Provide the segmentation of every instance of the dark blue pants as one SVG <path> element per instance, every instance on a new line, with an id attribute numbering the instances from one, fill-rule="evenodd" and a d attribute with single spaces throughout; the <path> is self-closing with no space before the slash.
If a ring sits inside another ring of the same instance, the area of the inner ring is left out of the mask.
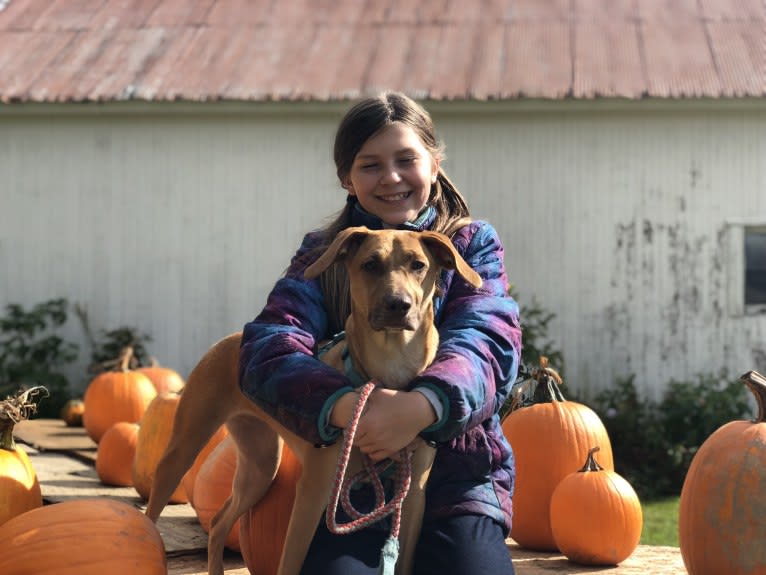
<path id="1" fill-rule="evenodd" d="M 414 575 L 515 575 L 510 555 L 505 543 L 501 527 L 489 518 L 484 516 L 467 515 L 446 518 L 424 524 L 415 554 Z M 301 573 L 305 575 L 376 575 L 381 550 L 388 535 L 388 531 L 372 528 L 345 535 L 335 535 L 329 532 L 322 521 L 313 540 Z"/>

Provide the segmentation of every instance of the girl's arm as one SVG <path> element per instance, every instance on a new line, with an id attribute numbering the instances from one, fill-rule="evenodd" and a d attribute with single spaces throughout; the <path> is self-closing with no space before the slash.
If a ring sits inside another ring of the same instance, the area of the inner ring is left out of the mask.
<path id="1" fill-rule="evenodd" d="M 435 362 L 411 383 L 414 388 L 424 387 L 436 393 L 442 403 L 443 411 L 441 418 L 421 434 L 424 438 L 438 442 L 449 441 L 493 416 L 507 398 L 518 371 L 521 354 L 521 331 L 517 304 L 508 294 L 508 283 L 503 261 L 503 248 L 495 229 L 486 222 L 476 221 L 460 230 L 452 240 L 467 262 L 483 279 L 482 288 L 474 289 L 458 276 L 454 276 L 440 313 L 440 343 Z"/>
<path id="2" fill-rule="evenodd" d="M 343 374 L 319 361 L 315 356 L 318 342 L 327 336 L 328 319 L 318 281 L 303 279 L 303 271 L 313 260 L 309 255 L 317 240 L 310 234 L 305 239 L 284 276 L 275 285 L 262 312 L 251 322 L 245 325 L 243 332 L 239 368 L 241 389 L 246 396 L 293 432 L 316 444 L 324 444 L 334 441 L 340 430 L 327 424 L 329 410 L 341 396 L 353 390 L 349 381 Z"/>

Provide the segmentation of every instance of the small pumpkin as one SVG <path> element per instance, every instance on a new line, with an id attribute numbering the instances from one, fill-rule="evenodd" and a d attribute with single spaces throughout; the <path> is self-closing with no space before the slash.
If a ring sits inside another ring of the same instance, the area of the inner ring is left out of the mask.
<path id="1" fill-rule="evenodd" d="M 97 474 L 101 482 L 106 485 L 133 487 L 132 470 L 136 451 L 139 427 L 137 423 L 127 422 L 118 422 L 108 429 L 102 437 L 98 447 L 95 466 Z"/>
<path id="2" fill-rule="evenodd" d="M 0 526 L 0 573 L 7 575 L 98 575 L 111 574 L 134 575 L 167 575 L 167 563 L 163 541 L 154 523 L 139 510 L 124 502 L 106 497 L 75 499 L 34 509 L 16 517 Z"/>
<path id="3" fill-rule="evenodd" d="M 301 464 L 285 443 L 279 468 L 276 476 L 269 489 L 261 500 L 240 518 L 240 549 L 247 568 L 251 575 L 270 575 L 277 572 L 295 496 L 296 485 L 301 473 Z"/>
<path id="4" fill-rule="evenodd" d="M 148 500 L 158 465 L 168 445 L 180 397 L 179 393 L 167 392 L 158 395 L 150 402 L 140 421 L 135 456 L 133 461 L 132 476 L 134 488 L 144 500 Z M 170 503 L 186 503 L 188 499 L 181 485 L 178 485 L 170 498 Z"/>
<path id="5" fill-rule="evenodd" d="M 558 549 L 571 561 L 586 565 L 615 565 L 623 561 L 631 555 L 639 543 L 643 524 L 641 504 L 635 491 L 625 479 L 613 471 L 603 469 L 594 458 L 594 453 L 600 449 L 596 446 L 588 451 L 586 463 L 580 470 L 565 477 L 556 488 L 551 496 L 550 515 L 553 536 Z"/>
<path id="6" fill-rule="evenodd" d="M 190 505 L 194 508 L 194 490 L 197 478 L 202 466 L 206 460 L 220 443 L 228 436 L 228 430 L 225 425 L 221 425 L 218 429 L 211 437 L 195 458 L 195 460 L 191 467 L 185 474 L 182 479 L 181 484 L 186 495 Z"/>
<path id="7" fill-rule="evenodd" d="M 13 430 L 16 423 L 28 419 L 36 410 L 36 401 L 43 393 L 48 394 L 44 387 L 34 387 L 0 402 L 0 525 L 19 515 L 43 505 L 41 490 L 36 472 L 26 452 L 14 442 Z M 0 555 L 6 553 L 5 549 Z M 0 573 L 6 572 L 0 569 Z"/>
<path id="8" fill-rule="evenodd" d="M 179 392 L 183 389 L 185 382 L 181 375 L 176 371 L 170 368 L 160 365 L 153 356 L 151 359 L 151 365 L 137 368 L 136 371 L 145 375 L 151 380 L 158 394 L 168 392 Z"/>
<path id="9" fill-rule="evenodd" d="M 227 436 L 213 451 L 201 467 L 194 485 L 194 508 L 200 523 L 207 534 L 210 530 L 212 519 L 230 496 L 237 465 L 237 447 L 231 435 Z M 233 526 L 226 540 L 225 547 L 239 552 L 239 519 Z"/>
<path id="10" fill-rule="evenodd" d="M 84 403 L 82 399 L 69 399 L 62 407 L 60 411 L 60 417 L 68 427 L 82 427 L 83 423 Z"/>
<path id="11" fill-rule="evenodd" d="M 565 400 L 560 388 L 562 381 L 558 373 L 548 365 L 547 358 L 541 356 L 540 367 L 532 370 L 531 377 L 518 390 L 511 410 L 502 421 L 502 429 L 513 449 L 516 465 L 516 479 L 513 503 L 513 518 L 511 536 L 521 547 L 541 551 L 554 551 L 558 549 L 552 533 L 550 517 L 550 500 L 554 490 L 562 479 L 580 468 L 583 454 L 593 445 L 600 445 L 602 466 L 613 471 L 614 465 L 611 444 L 605 427 L 596 413 L 583 404 Z"/>
<path id="12" fill-rule="evenodd" d="M 115 423 L 120 421 L 139 422 L 151 401 L 157 394 L 155 387 L 146 376 L 128 368 L 133 351 L 127 347 L 121 357 L 119 368 L 115 371 L 104 372 L 95 377 L 88 385 L 84 398 L 83 424 L 88 435 L 97 444 L 105 432 Z"/>
<path id="13" fill-rule="evenodd" d="M 757 417 L 750 421 L 740 420 L 727 423 L 711 434 L 702 444 L 692 460 L 681 491 L 679 510 L 679 544 L 682 557 L 689 575 L 761 575 L 766 572 L 766 497 L 766 395 L 766 377 L 753 370 L 739 377 L 756 398 L 758 409 Z"/>

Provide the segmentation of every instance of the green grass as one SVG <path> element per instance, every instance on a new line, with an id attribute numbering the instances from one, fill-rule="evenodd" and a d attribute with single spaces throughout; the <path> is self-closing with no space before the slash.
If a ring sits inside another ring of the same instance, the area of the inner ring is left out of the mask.
<path id="1" fill-rule="evenodd" d="M 679 500 L 678 496 L 664 499 L 646 502 L 642 504 L 643 518 L 643 528 L 640 543 L 646 545 L 679 546 L 678 539 L 678 520 Z"/>

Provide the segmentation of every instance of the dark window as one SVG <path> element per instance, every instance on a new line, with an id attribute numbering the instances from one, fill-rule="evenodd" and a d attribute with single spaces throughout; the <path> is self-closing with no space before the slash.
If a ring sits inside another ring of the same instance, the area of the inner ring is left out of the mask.
<path id="1" fill-rule="evenodd" d="M 766 304 L 766 227 L 745 227 L 745 305 L 757 305 Z"/>

